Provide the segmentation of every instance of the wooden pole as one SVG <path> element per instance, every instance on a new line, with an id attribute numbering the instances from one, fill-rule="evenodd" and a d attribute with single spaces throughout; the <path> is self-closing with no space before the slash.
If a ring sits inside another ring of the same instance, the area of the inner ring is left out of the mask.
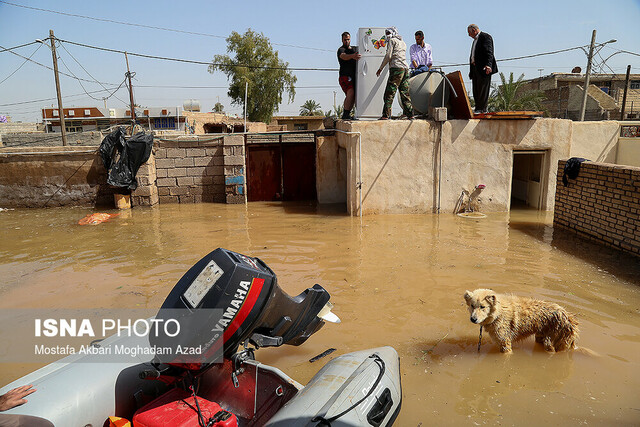
<path id="1" fill-rule="evenodd" d="M 129 65 L 127 52 L 124 52 L 125 56 L 127 68 L 127 74 L 129 85 L 130 100 L 131 110 L 131 118 L 134 123 L 136 118 L 135 113 L 135 108 L 133 94 L 132 82 L 131 78 L 131 74 L 129 69 Z"/>
<path id="2" fill-rule="evenodd" d="M 50 36 L 51 48 L 53 59 L 54 72 L 56 89 L 57 93 L 58 106 L 61 128 L 62 145 L 67 146 L 66 129 L 64 117 L 64 112 L 60 87 L 59 76 L 56 51 L 55 46 L 55 39 L 54 32 L 51 28 L 50 32 Z"/>
<path id="3" fill-rule="evenodd" d="M 620 121 L 624 120 L 627 96 L 630 80 L 630 75 L 631 65 L 628 65 L 627 67 L 625 84 L 623 98 L 621 112 Z"/>

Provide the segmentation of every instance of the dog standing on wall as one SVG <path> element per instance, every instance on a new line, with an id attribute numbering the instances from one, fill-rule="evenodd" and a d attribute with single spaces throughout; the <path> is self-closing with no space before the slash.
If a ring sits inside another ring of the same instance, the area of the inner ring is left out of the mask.
<path id="1" fill-rule="evenodd" d="M 500 351 L 509 354 L 512 350 L 511 344 L 534 334 L 536 342 L 543 344 L 546 351 L 561 351 L 571 348 L 575 348 L 575 342 L 578 336 L 578 323 L 576 317 L 557 304 L 539 300 L 511 295 L 498 294 L 488 289 L 477 289 L 472 292 L 466 291 L 464 297 L 469 309 L 471 322 L 483 326 L 494 340 L 500 345 Z"/>

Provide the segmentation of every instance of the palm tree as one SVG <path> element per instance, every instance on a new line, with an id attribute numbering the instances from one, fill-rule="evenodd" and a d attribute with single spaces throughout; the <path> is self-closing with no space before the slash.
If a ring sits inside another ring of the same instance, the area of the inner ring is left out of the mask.
<path id="1" fill-rule="evenodd" d="M 525 82 L 523 82 L 524 74 L 521 74 L 519 78 L 514 82 L 513 72 L 510 73 L 508 82 L 503 73 L 500 71 L 501 85 L 499 86 L 492 84 L 493 90 L 489 102 L 489 111 L 507 111 L 530 110 L 541 110 L 541 105 L 542 101 L 545 97 L 544 92 L 537 90 L 524 91 L 521 89 Z"/>
<path id="2" fill-rule="evenodd" d="M 300 116 L 309 116 L 324 115 L 321 108 L 320 104 L 313 100 L 308 100 L 300 107 Z"/>

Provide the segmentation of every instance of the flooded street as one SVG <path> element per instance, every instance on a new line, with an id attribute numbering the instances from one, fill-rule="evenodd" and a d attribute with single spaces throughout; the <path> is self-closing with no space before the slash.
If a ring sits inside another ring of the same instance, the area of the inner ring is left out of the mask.
<path id="1" fill-rule="evenodd" d="M 78 226 L 77 221 L 93 211 L 85 208 L 21 209 L 0 212 L 0 308 L 158 308 L 179 278 L 204 255 L 218 247 L 261 258 L 273 269 L 283 290 L 294 296 L 317 282 L 329 291 L 341 324 L 328 324 L 301 346 L 258 350 L 255 358 L 279 368 L 304 385 L 329 359 L 343 353 L 386 345 L 395 347 L 401 358 L 403 400 L 397 426 L 440 425 L 623 425 L 640 424 L 640 261 L 580 240 L 552 228 L 552 214 L 528 210 L 489 214 L 485 219 L 466 219 L 451 215 L 383 215 L 360 218 L 347 217 L 343 207 L 255 202 L 247 205 L 202 204 L 136 208 L 98 226 Z M 502 355 L 486 333 L 477 352 L 479 328 L 470 322 L 463 293 L 481 287 L 554 301 L 577 315 L 580 323 L 579 350 L 550 355 L 531 339 L 515 344 L 513 355 Z M 0 365 L 0 386 L 38 368 L 32 365 Z M 338 351 L 312 364 L 307 360 L 333 346 Z"/>

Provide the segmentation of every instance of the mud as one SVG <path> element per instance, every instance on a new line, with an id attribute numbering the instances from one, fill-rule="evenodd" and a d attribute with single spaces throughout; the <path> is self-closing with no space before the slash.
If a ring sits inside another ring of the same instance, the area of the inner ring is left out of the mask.
<path id="1" fill-rule="evenodd" d="M 77 221 L 93 211 L 80 208 L 0 211 L 0 307 L 42 307 L 71 308 L 112 307 L 158 307 L 183 273 L 210 250 L 221 247 L 261 258 L 277 273 L 280 287 L 294 295 L 317 282 L 330 291 L 341 325 L 328 324 L 302 346 L 258 350 L 257 359 L 274 365 L 304 384 L 330 359 L 347 352 L 386 345 L 395 346 L 401 357 L 403 396 L 402 409 L 396 426 L 507 424 L 525 425 L 560 424 L 639 424 L 640 406 L 636 395 L 640 387 L 640 261 L 585 242 L 551 227 L 552 214 L 523 210 L 488 215 L 480 220 L 448 215 L 385 215 L 360 218 L 347 217 L 342 206 L 319 207 L 303 204 L 252 203 L 247 206 L 214 204 L 176 205 L 134 209 L 97 226 L 78 226 Z M 502 355 L 486 334 L 477 352 L 479 328 L 469 322 L 463 292 L 480 287 L 550 300 L 579 315 L 581 333 L 576 351 L 548 355 L 532 338 L 514 345 L 513 355 Z M 5 384 L 37 368 L 29 364 L 0 365 L 0 384 Z M 338 351 L 312 364 L 308 360 L 333 346 Z"/>

